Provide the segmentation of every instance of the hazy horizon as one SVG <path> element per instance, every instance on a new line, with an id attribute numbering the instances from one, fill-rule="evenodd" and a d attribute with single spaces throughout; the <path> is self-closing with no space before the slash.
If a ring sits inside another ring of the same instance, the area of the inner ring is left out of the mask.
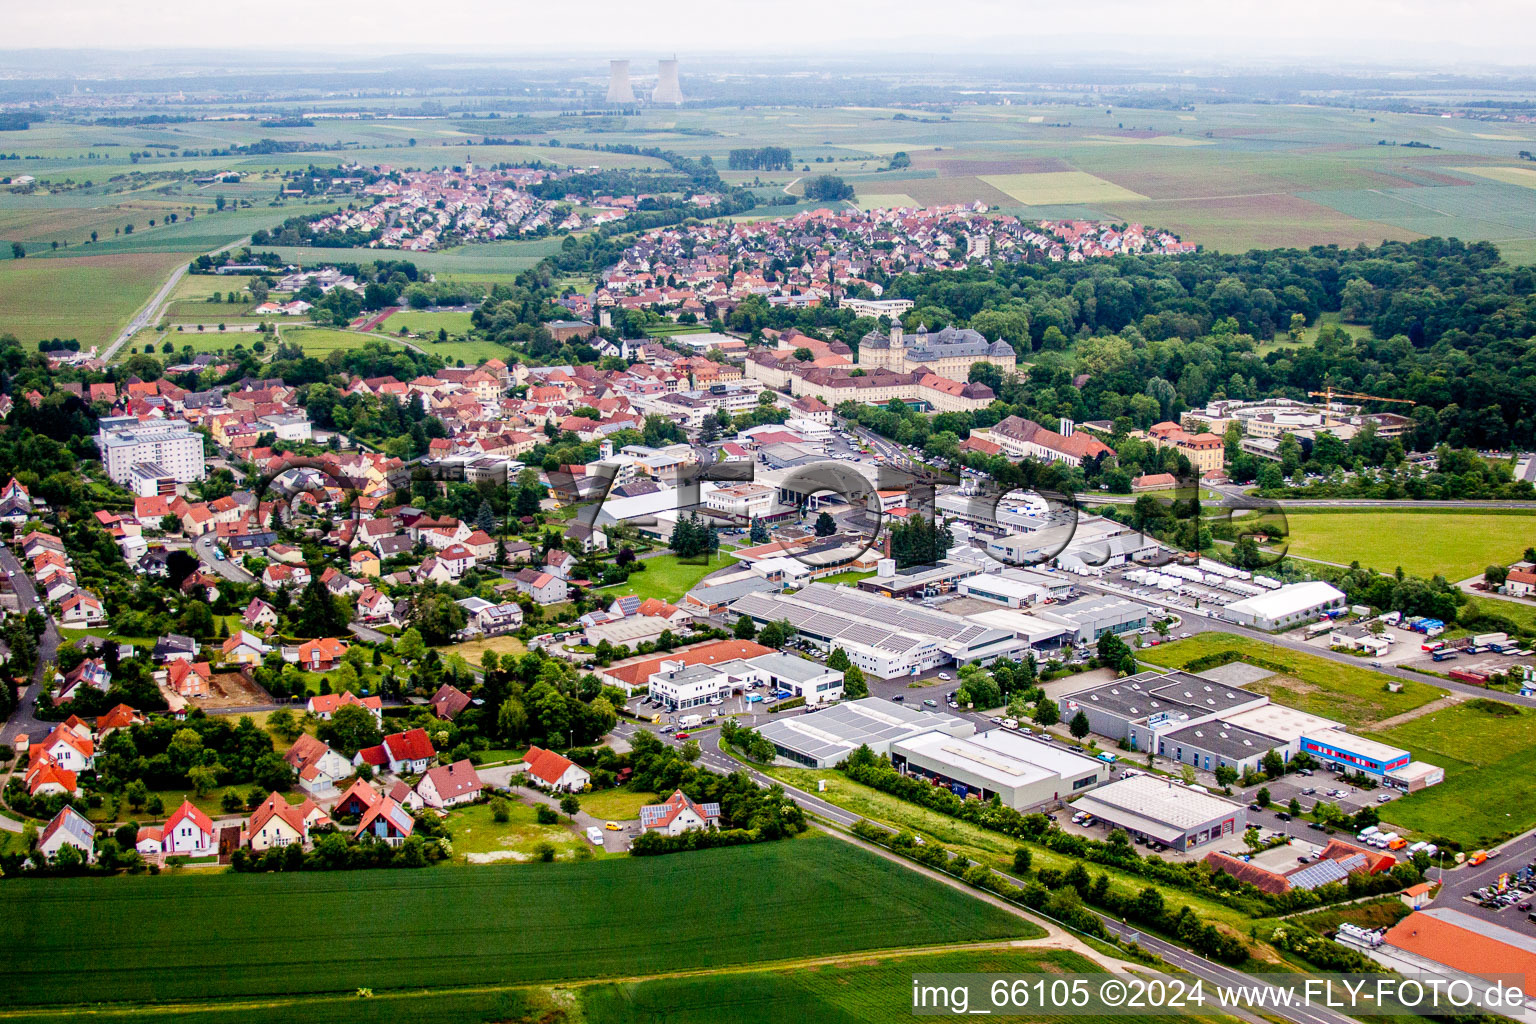
<path id="1" fill-rule="evenodd" d="M 1035 1 L 953 0 L 939 17 L 931 6 L 848 0 L 832 8 L 805 0 L 787 0 L 764 9 L 761 19 L 744 18 L 741 5 L 671 0 L 647 7 L 645 20 L 636 20 L 634 7 L 611 0 L 591 0 L 574 9 L 468 0 L 451 15 L 422 19 L 419 7 L 397 0 L 382 0 L 365 8 L 324 6 L 307 10 L 287 26 L 277 20 L 264 31 L 224 31 L 204 7 L 181 0 L 131 7 L 106 0 L 62 0 L 57 4 L 20 6 L 7 15 L 6 51 L 50 50 L 170 53 L 182 49 L 360 61 L 397 53 L 509 59 L 648 58 L 675 52 L 684 59 L 792 59 L 796 56 L 943 56 L 1134 59 L 1207 66 L 1246 62 L 1273 65 L 1311 58 L 1344 64 L 1406 66 L 1428 71 L 1480 62 L 1501 70 L 1531 68 L 1536 19 L 1519 0 L 1486 0 L 1451 11 L 1425 0 L 1300 0 L 1291 4 L 1179 0 L 1151 5 L 1115 0 L 1069 10 Z M 276 43 L 272 33 L 285 27 L 300 37 Z"/>

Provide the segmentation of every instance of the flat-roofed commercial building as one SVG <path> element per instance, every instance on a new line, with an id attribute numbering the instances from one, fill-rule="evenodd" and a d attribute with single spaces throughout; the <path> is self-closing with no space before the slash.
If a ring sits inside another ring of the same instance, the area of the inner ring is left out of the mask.
<path id="1" fill-rule="evenodd" d="M 813 582 L 795 594 L 748 594 L 730 605 L 733 615 L 750 617 L 760 625 L 787 619 L 802 637 L 828 650 L 841 647 L 861 670 L 884 679 L 908 675 L 952 663 L 990 663 L 1000 658 L 1018 658 L 1028 653 L 1028 644 L 1009 631 L 986 627 L 956 615 L 875 596 L 841 586 Z"/>
<path id="2" fill-rule="evenodd" d="M 1335 729 L 1303 736 L 1300 740 L 1300 750 L 1316 758 L 1326 766 L 1341 765 L 1350 771 L 1359 771 L 1379 777 L 1410 764 L 1411 752 L 1379 741 L 1365 738 Z"/>
<path id="3" fill-rule="evenodd" d="M 998 728 L 966 738 L 953 737 L 939 731 L 925 732 L 891 744 L 892 763 L 905 773 L 939 782 L 961 796 L 990 801 L 995 795 L 1005 805 L 1021 810 L 1052 804 L 1104 782 L 1108 772 L 1107 764 L 1066 749 Z"/>
<path id="4" fill-rule="evenodd" d="M 1067 626 L 1073 631 L 1075 641 L 1082 643 L 1092 643 L 1105 633 L 1122 633 L 1143 628 L 1148 624 L 1149 609 L 1144 605 L 1113 596 L 1084 597 L 1065 605 L 1054 605 L 1036 610 L 1035 614 Z"/>
<path id="5" fill-rule="evenodd" d="M 1156 751 L 1161 736 L 1194 724 L 1218 719 L 1225 720 L 1241 712 L 1269 704 L 1269 697 L 1187 672 L 1178 671 L 1167 673 L 1145 672 L 1068 694 L 1059 699 L 1063 720 L 1070 720 L 1080 710 L 1087 716 L 1091 731 L 1114 740 L 1127 742 L 1132 750 Z"/>
<path id="6" fill-rule="evenodd" d="M 871 697 L 841 703 L 812 715 L 791 715 L 778 718 L 759 728 L 758 732 L 775 745 L 778 757 L 788 762 L 815 768 L 833 767 L 862 745 L 866 745 L 878 756 L 888 756 L 893 743 L 907 737 L 932 731 L 951 737 L 965 737 L 974 734 L 974 725 L 970 720 L 943 713 L 927 713 L 892 701 Z"/>
<path id="7" fill-rule="evenodd" d="M 1222 720 L 1235 726 L 1276 738 L 1285 744 L 1285 756 L 1287 760 L 1298 752 L 1301 737 L 1308 734 L 1318 735 L 1333 729 L 1342 728 L 1340 723 L 1296 709 L 1273 703 L 1266 703 L 1246 710 L 1223 716 Z"/>
<path id="8" fill-rule="evenodd" d="M 1242 835 L 1246 829 L 1246 809 L 1243 805 L 1148 775 L 1138 775 L 1102 786 L 1074 802 L 1073 809 L 1083 811 L 1134 836 L 1141 836 L 1177 850 L 1186 850 L 1208 843 Z"/>
<path id="9" fill-rule="evenodd" d="M 1221 767 L 1232 767 L 1240 774 L 1246 771 L 1257 771 L 1264 756 L 1274 749 L 1283 751 L 1285 744 L 1283 740 L 1231 724 L 1218 718 L 1171 731 L 1158 738 L 1158 754 L 1209 772 Z"/>

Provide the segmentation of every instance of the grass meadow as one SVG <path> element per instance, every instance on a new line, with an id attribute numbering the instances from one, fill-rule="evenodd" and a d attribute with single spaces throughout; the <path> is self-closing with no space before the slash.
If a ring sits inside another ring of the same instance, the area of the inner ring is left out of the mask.
<path id="1" fill-rule="evenodd" d="M 518 985 L 729 966 L 773 958 L 827 956 L 908 945 L 1002 939 L 1034 934 L 1033 925 L 968 895 L 834 838 L 814 834 L 801 839 L 639 861 L 627 858 L 549 864 L 331 873 L 15 880 L 7 885 L 6 917 L 13 939 L 0 954 L 11 1007 L 111 1001 L 239 1000 L 431 986 Z M 154 935 L 126 958 L 121 942 L 130 935 Z M 673 912 L 698 900 L 708 885 L 708 911 Z M 550 922 L 558 922 L 559 941 L 551 941 Z"/>
<path id="2" fill-rule="evenodd" d="M 669 602 L 675 602 L 700 582 L 705 576 L 735 563 L 735 559 L 728 554 L 718 553 L 705 562 L 693 563 L 680 560 L 678 556 L 672 554 L 660 555 L 642 560 L 644 571 L 633 573 L 626 582 L 596 590 L 607 600 L 630 594 L 638 595 L 642 600 L 655 597 Z"/>
<path id="3" fill-rule="evenodd" d="M 1337 513 L 1288 511 L 1289 554 L 1346 565 L 1358 559 L 1362 566 L 1389 573 L 1401 566 L 1405 572 L 1426 577 L 1441 575 L 1453 582 L 1479 574 L 1490 564 L 1504 565 L 1518 559 L 1525 548 L 1536 543 L 1536 516 L 1435 512 L 1359 512 Z"/>
<path id="4" fill-rule="evenodd" d="M 1445 782 L 1402 798 L 1384 808 L 1384 816 L 1393 824 L 1427 837 L 1450 837 L 1469 850 L 1491 845 L 1536 826 L 1536 777 L 1530 769 L 1536 754 L 1536 710 L 1488 700 L 1473 700 L 1427 714 L 1373 735 L 1411 751 L 1414 759 L 1427 761 L 1445 768 Z"/>
<path id="5" fill-rule="evenodd" d="M 1239 652 L 1242 661 L 1281 668 L 1281 673 L 1245 687 L 1269 695 L 1274 702 L 1338 721 L 1352 727 L 1360 727 L 1414 710 L 1440 697 L 1441 691 L 1433 685 L 1406 680 L 1400 693 L 1387 692 L 1385 677 L 1364 667 L 1333 660 L 1230 633 L 1209 632 L 1136 652 L 1140 661 L 1164 668 L 1182 668 L 1201 657 L 1229 650 Z"/>

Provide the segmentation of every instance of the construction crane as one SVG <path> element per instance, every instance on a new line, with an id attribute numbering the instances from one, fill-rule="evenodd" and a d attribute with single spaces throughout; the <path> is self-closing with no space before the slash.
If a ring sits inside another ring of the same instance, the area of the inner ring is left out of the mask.
<path id="1" fill-rule="evenodd" d="M 1325 429 L 1332 426 L 1332 406 L 1335 398 L 1345 398 L 1415 405 L 1415 401 L 1335 390 L 1331 384 L 1327 384 L 1323 392 L 1313 391 L 1308 392 L 1309 397 L 1325 397 L 1324 425 Z"/>

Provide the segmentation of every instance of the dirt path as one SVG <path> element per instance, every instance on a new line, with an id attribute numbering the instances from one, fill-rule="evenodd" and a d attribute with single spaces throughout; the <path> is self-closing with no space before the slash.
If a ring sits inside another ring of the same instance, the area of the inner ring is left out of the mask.
<path id="1" fill-rule="evenodd" d="M 1428 714 L 1458 705 L 1470 699 L 1467 695 L 1454 693 L 1447 696 L 1428 703 L 1404 713 L 1374 722 L 1363 723 L 1359 728 L 1363 730 L 1378 731 L 1392 728 Z"/>

